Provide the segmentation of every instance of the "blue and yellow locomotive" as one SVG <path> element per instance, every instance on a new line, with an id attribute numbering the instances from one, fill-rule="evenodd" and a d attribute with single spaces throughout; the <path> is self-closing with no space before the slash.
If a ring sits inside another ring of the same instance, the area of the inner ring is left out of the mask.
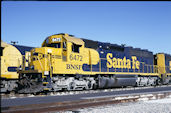
<path id="1" fill-rule="evenodd" d="M 143 50 L 139 48 L 126 47 L 123 45 L 112 44 L 99 42 L 86 39 L 76 38 L 72 35 L 62 33 L 47 37 L 40 48 L 35 48 L 31 50 L 31 55 L 30 57 L 31 61 L 29 65 L 31 69 L 19 71 L 19 86 L 20 92 L 25 93 L 31 93 L 45 91 L 73 90 L 82 89 L 89 89 L 118 87 L 135 86 L 142 86 L 162 84 L 168 84 L 171 79 L 171 56 L 167 54 L 160 53 L 155 55 L 151 52 L 147 50 Z"/>
<path id="2" fill-rule="evenodd" d="M 0 92 L 7 92 L 14 91 L 18 86 L 17 81 L 18 83 L 19 75 L 17 72 L 20 68 L 24 69 L 28 69 L 29 61 L 29 56 L 30 52 L 29 51 L 34 47 L 30 47 L 17 45 L 8 44 L 2 41 L 1 42 L 2 52 L 2 56 L 0 56 L 0 69 L 1 67 L 0 74 L 0 78 L 1 82 L 0 87 L 1 85 L 1 90 Z M 25 64 L 23 68 L 23 66 L 24 62 Z"/>

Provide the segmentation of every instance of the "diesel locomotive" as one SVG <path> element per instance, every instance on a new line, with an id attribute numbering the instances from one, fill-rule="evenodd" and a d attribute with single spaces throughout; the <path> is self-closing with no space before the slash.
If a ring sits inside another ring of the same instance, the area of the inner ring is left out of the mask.
<path id="1" fill-rule="evenodd" d="M 29 57 L 30 53 L 29 51 L 34 47 L 30 47 L 17 45 L 8 44 L 2 41 L 1 42 L 2 51 L 2 56 L 0 58 L 0 63 L 1 61 L 0 68 L 1 68 L 0 73 L 0 80 L 1 80 L 0 84 L 1 88 L 1 92 L 6 92 L 15 91 L 15 90 L 18 86 L 17 81 L 18 83 L 19 75 L 16 71 L 22 68 L 23 69 L 28 69 L 29 61 Z M 22 64 L 25 63 L 25 65 Z M 24 66 L 26 67 L 23 67 Z"/>
<path id="2" fill-rule="evenodd" d="M 29 70 L 22 70 L 18 71 L 19 75 L 19 93 L 32 93 L 44 91 L 74 90 L 78 90 L 102 88 L 122 87 L 131 86 L 143 86 L 164 84 L 168 84 L 171 80 L 171 55 L 162 53 L 160 53 L 153 55 L 153 53 L 147 50 L 141 49 L 140 48 L 126 47 L 124 45 L 120 45 L 95 41 L 81 38 L 77 38 L 72 35 L 62 33 L 58 34 L 52 35 L 45 39 L 40 48 L 35 48 L 31 50 Z"/>
<path id="3" fill-rule="evenodd" d="M 23 54 L 27 60 L 22 60 L 21 66 L 18 66 L 17 71 L 17 86 L 16 90 L 20 93 L 35 93 L 45 91 L 77 90 L 91 89 L 104 88 L 122 87 L 133 86 L 144 86 L 165 84 L 169 84 L 171 81 L 171 55 L 163 53 L 152 54 L 154 53 L 150 51 L 144 49 L 129 47 L 131 46 L 120 45 L 95 41 L 82 38 L 76 38 L 75 36 L 64 33 L 52 35 L 45 39 L 40 48 L 30 48 L 29 55 Z M 8 77 L 4 77 L 8 80 Z"/>

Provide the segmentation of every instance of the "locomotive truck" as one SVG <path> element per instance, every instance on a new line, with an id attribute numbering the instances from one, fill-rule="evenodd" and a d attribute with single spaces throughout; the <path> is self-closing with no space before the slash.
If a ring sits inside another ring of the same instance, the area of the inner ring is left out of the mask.
<path id="1" fill-rule="evenodd" d="M 20 93 L 33 93 L 45 91 L 73 90 L 78 90 L 102 88 L 122 87 L 133 86 L 143 86 L 164 84 L 168 84 L 171 80 L 171 55 L 163 53 L 159 53 L 154 55 L 152 52 L 144 49 L 129 47 L 125 47 L 124 45 L 120 45 L 95 41 L 82 38 L 77 38 L 71 35 L 64 33 L 52 35 L 45 39 L 40 48 L 34 48 L 31 50 L 30 61 L 28 70 L 18 70 L 19 76 L 18 89 Z"/>

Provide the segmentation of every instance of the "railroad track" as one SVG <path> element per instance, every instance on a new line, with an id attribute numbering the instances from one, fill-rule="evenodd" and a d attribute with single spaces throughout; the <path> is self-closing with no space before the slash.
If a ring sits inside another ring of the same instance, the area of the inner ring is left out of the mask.
<path id="1" fill-rule="evenodd" d="M 73 110 L 75 109 L 88 107 L 95 106 L 118 103 L 125 102 L 134 102 L 142 100 L 144 98 L 153 99 L 164 98 L 170 95 L 171 95 L 171 87 L 170 85 L 168 86 L 156 87 L 136 89 L 136 90 L 130 88 L 130 89 L 113 91 L 108 91 L 89 93 L 75 94 L 65 95 L 45 96 L 24 97 L 22 98 L 5 98 L 1 100 L 1 109 L 3 113 L 19 113 L 42 112 L 58 111 L 69 110 Z"/>
<path id="2" fill-rule="evenodd" d="M 13 92 L 9 93 L 10 94 L 2 93 L 1 96 L 2 99 L 13 98 L 18 98 L 31 97 L 35 97 L 50 96 L 65 95 L 71 95 L 78 94 L 93 93 L 106 92 L 115 91 L 130 90 L 145 89 L 151 88 L 164 87 L 171 86 L 171 84 L 167 85 L 153 86 L 139 87 L 135 87 L 119 88 L 103 89 L 92 90 L 88 90 L 80 91 L 81 90 L 75 91 L 65 91 L 55 92 L 51 92 L 36 94 L 17 94 Z"/>
<path id="3" fill-rule="evenodd" d="M 32 113 L 47 112 L 49 112 L 47 113 L 56 111 L 61 112 L 67 110 L 73 110 L 81 108 L 96 106 L 100 106 L 110 104 L 115 104 L 129 102 L 135 102 L 143 100 L 145 98 L 149 100 L 156 99 L 160 99 L 165 98 L 171 95 L 171 92 L 166 92 L 164 93 L 145 94 L 142 95 L 138 94 L 138 95 L 127 96 L 113 97 L 105 98 L 91 99 L 79 101 L 67 102 L 56 103 L 44 104 L 36 104 L 24 106 L 19 106 L 15 107 L 5 108 L 2 109 L 2 113 Z"/>

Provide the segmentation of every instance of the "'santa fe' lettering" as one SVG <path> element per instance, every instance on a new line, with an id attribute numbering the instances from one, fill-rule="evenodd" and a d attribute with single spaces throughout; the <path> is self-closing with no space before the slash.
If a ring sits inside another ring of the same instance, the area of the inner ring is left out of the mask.
<path id="1" fill-rule="evenodd" d="M 124 59 L 118 58 L 113 57 L 113 54 L 111 53 L 109 53 L 106 55 L 107 59 L 107 67 L 110 68 L 123 68 L 127 69 L 125 68 L 132 69 L 130 68 L 135 69 L 139 69 L 140 65 L 140 62 L 138 61 L 136 56 L 132 56 L 131 59 L 132 60 L 125 58 L 127 57 L 122 58 Z M 132 63 L 132 68 L 131 66 Z"/>

